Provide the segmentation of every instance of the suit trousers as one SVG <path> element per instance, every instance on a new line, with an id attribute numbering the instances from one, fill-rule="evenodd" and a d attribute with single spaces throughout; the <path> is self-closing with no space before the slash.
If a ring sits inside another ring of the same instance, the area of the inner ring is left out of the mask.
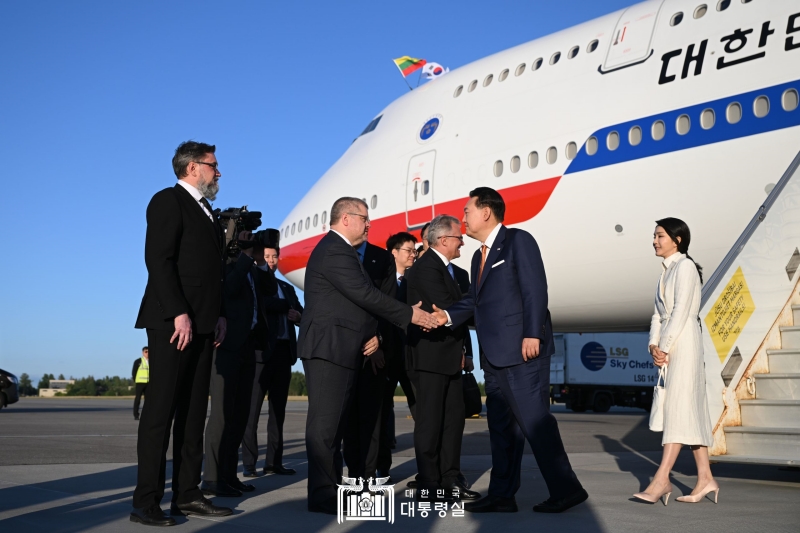
<path id="1" fill-rule="evenodd" d="M 258 424 L 265 397 L 268 391 L 267 448 L 265 466 L 283 465 L 283 428 L 291 378 L 292 356 L 288 340 L 278 340 L 274 352 L 270 355 L 265 363 L 256 363 L 249 417 L 242 444 L 242 460 L 245 467 L 255 469 L 258 457 L 258 442 L 257 438 Z"/>
<path id="2" fill-rule="evenodd" d="M 396 442 L 394 399 L 396 388 L 399 383 L 405 395 L 412 418 L 415 418 L 415 398 L 411 383 L 405 368 L 405 356 L 397 355 L 389 360 L 387 364 L 387 382 L 384 389 L 384 396 L 381 411 L 381 424 L 377 462 L 377 470 L 388 474 L 392 464 L 392 448 Z"/>
<path id="3" fill-rule="evenodd" d="M 341 446 L 346 427 L 347 418 L 360 371 L 337 365 L 327 360 L 314 358 L 303 360 L 308 392 L 308 408 L 306 432 L 306 445 L 308 460 L 308 504 L 313 505 L 328 505 L 336 501 L 338 484 L 342 483 L 343 465 Z"/>
<path id="4" fill-rule="evenodd" d="M 485 377 L 487 415 L 492 457 L 492 467 L 489 489 L 489 495 L 507 498 L 513 497 L 520 487 L 520 468 L 526 438 L 529 443 L 552 499 L 560 499 L 573 494 L 582 488 L 571 466 L 563 445 L 556 420 L 549 410 L 550 366 L 550 356 L 540 356 L 523 364 L 502 368 L 492 367 L 481 354 L 481 365 Z"/>
<path id="5" fill-rule="evenodd" d="M 465 412 L 461 373 L 446 375 L 417 370 L 410 375 L 414 385 L 417 403 L 414 433 L 414 445 L 418 472 L 417 479 L 419 488 L 433 490 L 448 485 L 457 480 L 460 472 L 460 461 L 463 431 L 465 426 Z"/>
<path id="6" fill-rule="evenodd" d="M 135 383 L 135 397 L 133 407 L 133 412 L 135 417 L 138 417 L 140 413 L 140 404 L 142 395 L 145 393 L 148 383 Z"/>
<path id="7" fill-rule="evenodd" d="M 169 343 L 174 330 L 159 330 L 147 329 L 149 351 L 150 377 L 147 392 L 147 400 L 143 408 L 138 429 L 137 453 L 138 459 L 137 485 L 133 497 L 133 507 L 140 509 L 160 504 L 164 495 L 166 463 L 166 455 L 169 445 L 171 427 L 173 432 L 173 462 L 172 501 L 181 504 L 193 502 L 203 497 L 199 487 L 203 456 L 203 430 L 205 426 L 213 348 L 213 334 L 195 334 L 190 344 L 182 351 L 177 350 L 177 341 Z"/>
<path id="8" fill-rule="evenodd" d="M 238 451 L 248 421 L 255 368 L 254 337 L 252 333 L 239 350 L 227 350 L 220 346 L 214 356 L 211 375 L 211 411 L 206 429 L 205 452 L 206 462 L 204 472 L 204 480 L 210 482 L 222 481 L 227 482 L 237 479 Z"/>
<path id="9" fill-rule="evenodd" d="M 381 412 L 386 381 L 386 366 L 374 372 L 369 358 L 365 358 L 364 364 L 361 369 L 348 417 L 348 423 L 344 438 L 344 461 L 348 468 L 348 477 L 363 478 L 375 477 L 379 445 Z"/>

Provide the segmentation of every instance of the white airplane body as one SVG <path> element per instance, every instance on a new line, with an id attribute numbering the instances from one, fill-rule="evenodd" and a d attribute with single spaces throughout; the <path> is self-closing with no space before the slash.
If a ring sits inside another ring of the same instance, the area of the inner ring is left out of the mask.
<path id="1" fill-rule="evenodd" d="M 370 206 L 370 242 L 382 246 L 393 232 L 417 230 L 437 214 L 462 215 L 469 191 L 481 185 L 497 189 L 507 201 L 506 224 L 530 231 L 540 244 L 548 278 L 549 305 L 556 331 L 630 331 L 647 329 L 660 265 L 650 246 L 656 219 L 672 216 L 686 220 L 692 231 L 691 255 L 711 274 L 800 148 L 800 0 L 720 1 L 652 0 L 473 62 L 439 77 L 390 103 L 303 198 L 282 224 L 281 273 L 302 289 L 307 258 L 327 230 L 330 205 L 341 196 L 363 197 Z M 468 238 L 457 263 L 468 270 L 479 243 Z"/>

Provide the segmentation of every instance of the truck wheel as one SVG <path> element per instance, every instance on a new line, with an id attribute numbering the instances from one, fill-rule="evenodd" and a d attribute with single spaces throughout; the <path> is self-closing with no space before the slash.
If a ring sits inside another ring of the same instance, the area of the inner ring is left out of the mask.
<path id="1" fill-rule="evenodd" d="M 595 413 L 604 413 L 609 411 L 612 405 L 612 401 L 611 397 L 607 394 L 596 394 L 592 408 Z"/>

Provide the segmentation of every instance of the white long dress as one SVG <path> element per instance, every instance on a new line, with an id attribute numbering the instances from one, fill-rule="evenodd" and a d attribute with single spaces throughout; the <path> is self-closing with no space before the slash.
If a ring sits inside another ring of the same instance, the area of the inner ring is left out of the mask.
<path id="1" fill-rule="evenodd" d="M 706 387 L 701 330 L 698 316 L 700 304 L 700 278 L 694 263 L 683 254 L 675 253 L 664 260 L 662 273 L 655 296 L 655 310 L 651 323 L 649 345 L 656 345 L 668 355 L 668 369 L 665 389 L 663 443 L 710 446 L 713 442 L 712 430 L 706 397 Z"/>

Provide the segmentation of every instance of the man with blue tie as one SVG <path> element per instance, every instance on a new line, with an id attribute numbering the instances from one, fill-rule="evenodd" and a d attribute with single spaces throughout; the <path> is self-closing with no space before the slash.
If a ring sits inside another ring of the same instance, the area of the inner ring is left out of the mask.
<path id="1" fill-rule="evenodd" d="M 465 510 L 473 512 L 517 512 L 514 496 L 520 486 L 520 471 L 525 439 L 529 442 L 551 498 L 533 507 L 534 512 L 560 513 L 589 498 L 572 469 L 561 439 L 556 420 L 549 411 L 549 384 L 550 358 L 555 349 L 548 305 L 546 276 L 539 248 L 534 238 L 524 230 L 507 228 L 503 225 L 505 205 L 502 195 L 489 187 L 480 187 L 470 192 L 463 219 L 468 235 L 482 243 L 472 259 L 472 282 L 469 293 L 459 302 L 442 311 L 435 309 L 439 323 L 455 329 L 474 317 L 480 348 L 480 359 L 485 378 L 487 413 L 492 453 L 492 468 L 488 497 L 465 504 Z"/>

